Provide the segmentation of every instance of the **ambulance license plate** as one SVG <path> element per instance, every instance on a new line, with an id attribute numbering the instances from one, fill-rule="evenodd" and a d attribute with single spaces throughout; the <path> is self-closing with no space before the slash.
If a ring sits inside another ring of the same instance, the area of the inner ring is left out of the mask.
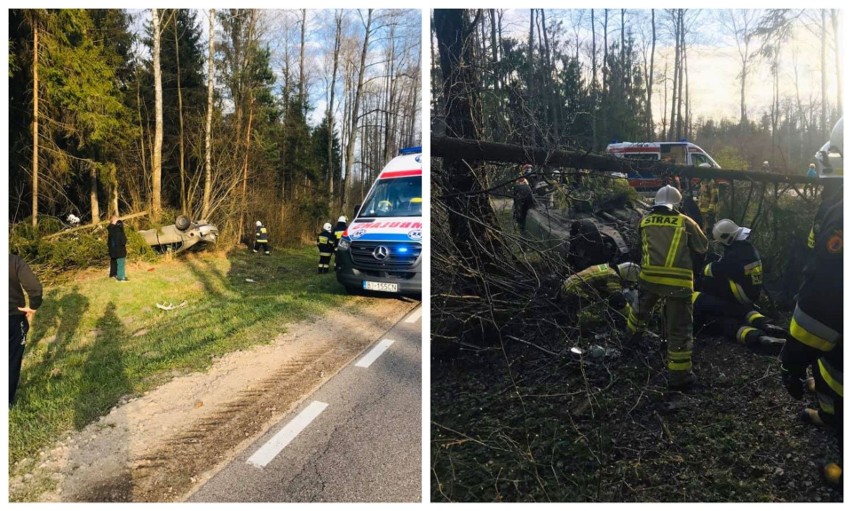
<path id="1" fill-rule="evenodd" d="M 398 284 L 396 283 L 372 282 L 370 281 L 363 281 L 363 287 L 365 290 L 387 292 L 391 292 L 395 293 L 398 292 Z"/>

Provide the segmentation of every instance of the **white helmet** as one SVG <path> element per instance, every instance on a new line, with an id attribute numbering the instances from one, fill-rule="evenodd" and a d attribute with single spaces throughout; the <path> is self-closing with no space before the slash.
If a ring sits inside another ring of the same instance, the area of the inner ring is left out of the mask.
<path id="1" fill-rule="evenodd" d="M 640 267 L 638 264 L 631 262 L 625 262 L 618 265 L 617 268 L 620 278 L 624 281 L 635 283 L 638 281 L 638 277 L 640 272 Z"/>
<path id="2" fill-rule="evenodd" d="M 829 141 L 825 143 L 815 155 L 817 161 L 819 178 L 843 178 L 843 117 L 835 125 L 831 133 Z"/>
<path id="3" fill-rule="evenodd" d="M 261 221 L 257 220 L 259 221 L 256 221 L 256 226 L 258 227 L 262 226 L 262 225 Z"/>
<path id="4" fill-rule="evenodd" d="M 346 216 L 342 215 L 338 218 L 338 222 L 342 222 L 346 223 L 347 221 L 347 220 Z"/>
<path id="5" fill-rule="evenodd" d="M 722 219 L 715 223 L 712 229 L 712 239 L 725 245 L 730 245 L 737 239 L 748 235 L 750 229 L 738 226 L 736 223 L 729 219 Z"/>
<path id="6" fill-rule="evenodd" d="M 323 226 L 323 230 L 326 231 L 331 231 L 332 227 L 333 226 L 329 223 L 325 223 Z"/>
<path id="7" fill-rule="evenodd" d="M 654 203 L 654 207 L 661 206 L 665 207 L 671 211 L 675 205 L 680 203 L 682 199 L 681 193 L 675 188 L 669 185 L 666 185 L 658 190 L 655 196 Z"/>

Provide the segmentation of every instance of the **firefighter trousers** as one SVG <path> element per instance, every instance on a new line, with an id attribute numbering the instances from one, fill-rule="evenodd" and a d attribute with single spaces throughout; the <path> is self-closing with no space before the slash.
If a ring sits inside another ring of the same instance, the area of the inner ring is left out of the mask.
<path id="1" fill-rule="evenodd" d="M 318 267 L 318 273 L 329 273 L 330 262 L 333 252 L 320 252 L 319 262 Z"/>
<path id="2" fill-rule="evenodd" d="M 636 333 L 644 331 L 653 309 L 661 300 L 665 300 L 665 306 L 663 311 L 666 328 L 667 344 L 667 364 L 670 385 L 678 385 L 689 381 L 692 377 L 692 353 L 693 343 L 692 338 L 693 306 L 691 297 L 680 290 L 669 295 L 661 294 L 645 289 L 640 289 L 637 310 L 629 309 L 628 314 L 628 328 L 631 332 Z"/>
<path id="3" fill-rule="evenodd" d="M 747 306 L 737 303 L 730 302 L 711 294 L 703 292 L 693 292 L 694 322 L 699 326 L 717 327 L 727 337 L 735 339 L 740 343 L 745 344 L 752 342 L 765 333 L 762 329 L 769 323 L 768 318 Z"/>

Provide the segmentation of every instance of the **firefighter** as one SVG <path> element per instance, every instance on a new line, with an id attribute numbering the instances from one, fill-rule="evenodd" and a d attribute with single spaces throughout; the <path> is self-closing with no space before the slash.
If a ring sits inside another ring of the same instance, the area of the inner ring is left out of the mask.
<path id="1" fill-rule="evenodd" d="M 815 245 L 815 240 L 820 231 L 822 220 L 825 216 L 827 211 L 839 201 L 842 201 L 843 191 L 842 179 L 832 179 L 836 178 L 842 178 L 842 168 L 834 169 L 842 164 L 842 157 L 839 164 L 836 160 L 833 166 L 830 160 L 829 152 L 831 147 L 840 147 L 842 143 L 842 129 L 843 119 L 841 118 L 833 129 L 830 141 L 825 144 L 815 156 L 819 165 L 819 170 L 818 174 L 821 181 L 830 182 L 831 186 L 824 186 L 821 195 L 821 199 L 807 242 L 808 247 L 813 249 Z M 841 133 L 840 139 L 836 140 L 835 132 Z M 835 152 L 831 154 L 839 154 Z"/>
<path id="2" fill-rule="evenodd" d="M 334 228 L 334 234 L 335 238 L 334 242 L 335 264 L 335 272 L 339 269 L 340 265 L 337 254 L 337 246 L 347 227 L 347 219 L 345 215 L 341 215 L 338 220 Z"/>
<path id="3" fill-rule="evenodd" d="M 715 261 L 712 255 L 708 257 L 711 261 L 703 267 L 701 282 L 701 291 L 714 295 L 729 302 L 737 303 L 750 307 L 760 299 L 763 288 L 763 269 L 760 255 L 749 239 L 751 229 L 739 226 L 730 219 L 722 219 L 713 226 L 712 233 L 713 241 L 723 246 L 723 255 Z"/>
<path id="4" fill-rule="evenodd" d="M 267 227 L 263 226 L 262 222 L 258 220 L 256 223 L 255 244 L 254 245 L 253 252 L 256 253 L 262 248 L 266 255 L 270 255 Z"/>
<path id="5" fill-rule="evenodd" d="M 639 296 L 636 308 L 631 306 L 628 312 L 628 329 L 633 334 L 631 343 L 641 336 L 653 309 L 660 300 L 666 300 L 665 317 L 668 340 L 667 352 L 668 386 L 672 389 L 682 389 L 690 386 L 696 380 L 692 370 L 692 310 L 693 275 L 690 251 L 701 254 L 707 252 L 708 240 L 696 222 L 675 210 L 682 197 L 679 191 L 669 184 L 657 190 L 652 211 L 641 219 L 639 231 L 642 242 L 642 258 L 639 279 Z"/>
<path id="6" fill-rule="evenodd" d="M 335 248 L 336 242 L 336 238 L 332 230 L 332 225 L 329 223 L 324 223 L 322 232 L 317 236 L 317 246 L 320 254 L 318 268 L 318 274 L 324 274 L 329 272 L 329 264 Z"/>
<path id="7" fill-rule="evenodd" d="M 532 165 L 526 164 L 522 166 L 519 177 L 515 182 L 513 208 L 513 217 L 518 227 L 519 231 L 524 232 L 526 217 L 530 208 L 534 207 L 534 199 L 531 185 L 529 179 L 532 169 Z"/>
<path id="8" fill-rule="evenodd" d="M 718 326 L 725 335 L 759 353 L 777 355 L 785 341 L 783 329 L 772 324 L 768 318 L 756 310 L 755 302 L 759 300 L 763 289 L 762 261 L 756 249 L 748 239 L 751 230 L 740 226 L 728 219 L 722 219 L 712 227 L 712 240 L 725 248 L 721 258 L 708 256 L 709 261 L 703 268 L 700 292 L 693 293 L 693 307 L 696 326 Z"/>
<path id="9" fill-rule="evenodd" d="M 699 185 L 698 205 L 703 221 L 703 230 L 708 231 L 714 225 L 718 208 L 718 185 L 711 179 L 702 179 Z M 710 164 L 701 164 L 708 166 Z"/>
<path id="10" fill-rule="evenodd" d="M 802 415 L 812 423 L 831 427 L 838 439 L 841 457 L 843 450 L 843 341 L 843 207 L 842 194 L 838 197 L 824 192 L 823 198 L 832 201 L 824 210 L 814 237 L 813 255 L 803 271 L 804 280 L 797 296 L 797 301 L 790 327 L 790 336 L 781 353 L 781 371 L 782 383 L 792 397 L 798 400 L 803 398 L 807 368 L 812 368 L 819 409 L 805 408 Z M 828 147 L 824 146 L 818 161 L 820 176 L 827 191 L 841 186 L 843 171 L 842 118 L 833 129 Z M 841 463 L 824 464 L 823 473 L 829 484 L 839 485 L 842 473 Z"/>
<path id="11" fill-rule="evenodd" d="M 560 289 L 560 299 L 579 306 L 580 302 L 589 302 L 597 298 L 605 298 L 610 306 L 618 310 L 624 309 L 627 304 L 623 291 L 623 286 L 637 283 L 640 268 L 637 264 L 630 262 L 624 262 L 614 268 L 608 264 L 594 265 L 568 277 L 563 283 Z"/>
<path id="12" fill-rule="evenodd" d="M 334 234 L 336 240 L 340 240 L 343 234 L 347 227 L 347 220 L 346 216 L 341 215 L 338 220 L 334 228 Z"/>

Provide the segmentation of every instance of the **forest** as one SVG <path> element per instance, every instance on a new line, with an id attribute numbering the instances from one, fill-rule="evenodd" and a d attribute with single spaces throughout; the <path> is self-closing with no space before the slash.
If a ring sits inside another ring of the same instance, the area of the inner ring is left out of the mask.
<path id="1" fill-rule="evenodd" d="M 644 168 L 681 188 L 684 210 L 701 192 L 692 167 L 601 156 L 613 140 L 640 142 L 688 140 L 704 148 L 726 172 L 701 176 L 707 189 L 717 189 L 719 202 L 706 211 L 750 229 L 749 240 L 761 256 L 763 293 L 754 305 L 790 339 L 790 320 L 808 252 L 806 241 L 820 200 L 842 188 L 841 180 L 805 178 L 805 171 L 843 113 L 841 12 L 829 10 L 512 10 L 436 9 L 432 14 L 432 86 L 431 498 L 447 502 L 842 502 L 842 486 L 824 476 L 823 465 L 843 456 L 832 431 L 801 421 L 803 404 L 784 391 L 777 353 L 761 353 L 709 323 L 689 322 L 690 355 L 697 382 L 684 392 L 668 388 L 666 344 L 675 336 L 659 313 L 644 334 L 632 339 L 627 324 L 631 311 L 612 304 L 604 291 L 590 290 L 578 300 L 565 289 L 578 273 L 641 260 L 639 220 L 652 204 L 623 177 Z M 691 262 L 698 270 L 724 249 L 715 241 L 707 255 Z M 618 293 L 633 291 L 627 279 L 614 278 Z M 804 406 L 815 406 L 816 395 L 807 395 Z M 519 215 L 525 197 L 531 209 Z M 701 227 L 711 237 L 712 221 Z"/>
<path id="2" fill-rule="evenodd" d="M 14 9 L 9 12 L 9 221 L 50 232 L 71 213 L 94 225 L 114 214 L 148 213 L 139 225 L 164 225 L 180 214 L 217 223 L 224 244 L 236 243 L 256 219 L 265 221 L 278 245 L 298 244 L 326 221 L 351 212 L 381 168 L 400 148 L 420 144 L 421 74 L 420 12 L 413 10 L 360 10 L 150 9 L 146 10 Z"/>
<path id="3" fill-rule="evenodd" d="M 842 112 L 841 16 L 839 10 L 761 10 L 627 9 L 529 10 L 470 10 L 455 30 L 471 37 L 465 52 L 467 81 L 449 86 L 474 92 L 470 97 L 476 120 L 465 138 L 548 147 L 570 148 L 600 152 L 612 141 L 674 141 L 686 138 L 707 150 L 725 169 L 757 169 L 766 160 L 778 172 L 803 172 Z M 435 19 L 431 48 L 433 134 L 463 136 L 447 133 L 447 120 L 441 108 L 449 92 L 441 86 L 448 83 L 441 74 L 443 56 L 435 36 L 443 21 Z M 703 92 L 700 81 L 710 82 L 717 96 L 728 90 L 733 92 L 725 101 L 739 107 L 730 112 L 706 106 L 722 101 Z"/>

